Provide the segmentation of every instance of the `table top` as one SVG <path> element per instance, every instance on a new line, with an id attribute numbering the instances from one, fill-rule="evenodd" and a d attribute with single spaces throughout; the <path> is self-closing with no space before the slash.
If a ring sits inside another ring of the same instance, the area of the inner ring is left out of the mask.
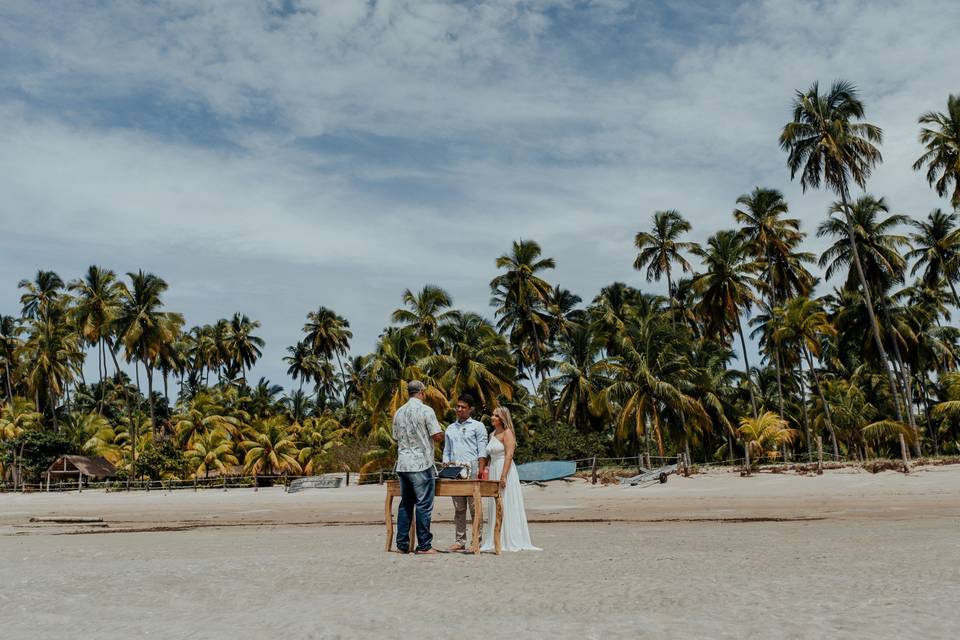
<path id="1" fill-rule="evenodd" d="M 451 479 L 436 479 L 435 484 L 435 496 L 472 496 L 474 487 L 479 488 L 481 497 L 497 497 L 500 492 L 499 482 L 494 480 Z M 386 484 L 388 493 L 399 496 L 399 480 L 388 480 Z"/>

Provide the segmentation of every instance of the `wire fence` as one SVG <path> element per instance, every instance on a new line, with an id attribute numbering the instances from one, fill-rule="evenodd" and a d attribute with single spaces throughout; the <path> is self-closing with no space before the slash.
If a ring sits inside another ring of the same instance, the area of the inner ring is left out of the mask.
<path id="1" fill-rule="evenodd" d="M 182 479 L 175 478 L 154 480 L 108 480 L 98 481 L 85 477 L 78 480 L 53 480 L 37 482 L 16 482 L 0 481 L 0 493 L 17 492 L 75 492 L 87 490 L 102 490 L 108 493 L 133 491 L 222 490 L 249 488 L 256 490 L 262 487 L 281 486 L 287 491 L 293 482 L 299 479 L 323 477 L 343 479 L 341 485 L 360 484 L 380 484 L 397 478 L 395 471 L 387 469 L 365 473 L 350 471 L 312 475 L 223 475 Z M 716 461 L 695 462 L 686 458 L 684 453 L 671 456 L 656 456 L 641 454 L 633 456 L 580 458 L 566 461 L 575 463 L 576 474 L 592 473 L 594 483 L 598 474 L 614 471 L 622 471 L 623 475 L 638 474 L 674 465 L 686 475 L 700 468 L 727 468 L 734 470 L 746 468 L 751 461 L 743 457 Z M 790 465 L 816 466 L 819 470 L 825 464 L 865 463 L 867 461 L 832 454 L 826 451 L 819 451 L 815 454 L 804 453 L 782 460 L 768 460 L 758 465 L 758 460 L 752 460 L 752 467 L 769 468 L 773 469 Z"/>

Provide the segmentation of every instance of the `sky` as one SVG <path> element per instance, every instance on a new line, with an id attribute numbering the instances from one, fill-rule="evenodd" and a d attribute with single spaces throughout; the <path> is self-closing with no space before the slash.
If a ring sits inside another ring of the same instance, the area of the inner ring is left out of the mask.
<path id="1" fill-rule="evenodd" d="M 123 273 L 144 269 L 169 282 L 165 302 L 192 326 L 242 312 L 262 323 L 263 357 L 252 374 L 289 386 L 282 355 L 299 339 L 306 312 L 325 305 L 350 320 L 356 354 L 370 351 L 405 289 L 434 283 L 449 291 L 457 307 L 491 316 L 489 281 L 498 273 L 493 262 L 518 239 L 535 239 L 558 266 L 547 278 L 588 300 L 616 280 L 656 293 L 666 290 L 632 269 L 635 232 L 648 228 L 654 210 L 677 209 L 694 225 L 690 239 L 699 242 L 732 225 L 736 198 L 758 186 L 781 189 L 810 237 L 805 248 L 818 252 L 825 244 L 813 234 L 833 197 L 792 183 L 777 141 L 795 91 L 843 77 L 858 85 L 870 120 L 884 129 L 883 160 L 867 190 L 888 200 L 895 211 L 918 216 L 947 205 L 910 166 L 920 154 L 917 117 L 945 107 L 948 94 L 959 93 L 960 3 L 941 1 L 759 1 L 655 2 L 616 0 L 441 1 L 427 0 L 78 0 L 74 2 L 4 0 L 0 13 L 0 313 L 19 314 L 17 282 L 47 268 L 73 280 L 94 263 Z"/>

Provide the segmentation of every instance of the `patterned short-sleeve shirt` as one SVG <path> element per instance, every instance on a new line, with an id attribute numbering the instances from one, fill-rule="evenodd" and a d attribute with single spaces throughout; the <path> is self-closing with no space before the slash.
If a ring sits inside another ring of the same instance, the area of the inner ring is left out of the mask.
<path id="1" fill-rule="evenodd" d="M 417 398 L 411 398 L 395 414 L 393 420 L 393 436 L 398 446 L 396 472 L 418 472 L 434 467 L 434 447 L 430 437 L 442 431 L 434 411 Z"/>

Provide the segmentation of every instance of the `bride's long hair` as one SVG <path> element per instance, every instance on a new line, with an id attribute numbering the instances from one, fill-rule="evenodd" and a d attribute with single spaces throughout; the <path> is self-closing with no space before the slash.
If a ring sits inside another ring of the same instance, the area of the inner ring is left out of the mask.
<path id="1" fill-rule="evenodd" d="M 514 426 L 509 409 L 504 406 L 499 406 L 493 410 L 493 415 L 499 417 L 503 424 L 505 430 L 508 430 L 515 433 Z"/>

